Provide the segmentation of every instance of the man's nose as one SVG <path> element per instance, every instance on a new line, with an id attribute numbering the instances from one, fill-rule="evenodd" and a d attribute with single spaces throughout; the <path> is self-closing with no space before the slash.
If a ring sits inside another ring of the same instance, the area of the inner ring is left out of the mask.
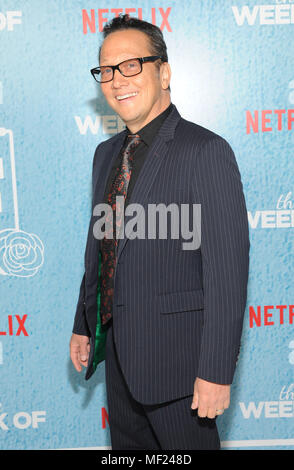
<path id="1" fill-rule="evenodd" d="M 114 69 L 113 83 L 113 87 L 115 88 L 119 88 L 122 84 L 126 84 L 127 82 L 127 78 L 122 75 L 118 69 L 116 69 L 115 71 Z"/>

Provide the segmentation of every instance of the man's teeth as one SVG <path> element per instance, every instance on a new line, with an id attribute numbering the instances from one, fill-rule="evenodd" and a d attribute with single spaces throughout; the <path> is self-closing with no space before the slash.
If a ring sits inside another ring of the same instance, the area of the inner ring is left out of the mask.
<path id="1" fill-rule="evenodd" d="M 120 100 L 133 96 L 136 96 L 137 94 L 137 92 L 133 92 L 135 93 L 131 93 L 124 95 L 117 96 L 117 99 Z"/>

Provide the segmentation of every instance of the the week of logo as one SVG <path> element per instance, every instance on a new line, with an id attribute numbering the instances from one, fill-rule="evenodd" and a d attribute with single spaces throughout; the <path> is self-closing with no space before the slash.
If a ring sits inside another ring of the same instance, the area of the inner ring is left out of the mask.
<path id="1" fill-rule="evenodd" d="M 16 25 L 21 25 L 22 23 L 22 11 L 4 11 L 0 12 L 0 32 L 5 30 L 9 31 L 13 31 L 16 27 Z"/>
<path id="2" fill-rule="evenodd" d="M 287 193 L 279 195 L 275 208 L 267 210 L 258 210 L 254 212 L 248 210 L 248 219 L 249 225 L 251 229 L 283 229 L 294 228 L 294 204 L 293 200 L 292 191 L 288 191 Z"/>
<path id="3" fill-rule="evenodd" d="M 239 405 L 242 415 L 244 419 L 257 419 L 264 418 L 268 419 L 285 418 L 289 419 L 294 417 L 294 383 L 283 386 L 276 400 L 270 401 L 263 401 L 257 402 L 251 401 L 248 403 L 240 402 Z"/>
<path id="4" fill-rule="evenodd" d="M 6 411 L 4 406 L 0 402 L 0 432 L 5 431 L 6 432 L 14 428 L 21 430 L 25 430 L 29 428 L 37 429 L 41 426 L 45 425 L 40 423 L 46 423 L 46 411 L 30 411 L 32 412 L 24 411 L 19 411 L 13 414 Z"/>
<path id="5" fill-rule="evenodd" d="M 125 125 L 121 118 L 117 115 L 96 115 L 93 120 L 91 116 L 87 115 L 83 120 L 80 116 L 74 116 L 75 121 L 79 131 L 81 135 L 85 135 L 89 132 L 94 135 L 96 135 L 100 132 L 104 135 L 110 135 L 118 133 L 125 129 Z"/>
<path id="6" fill-rule="evenodd" d="M 288 25 L 294 23 L 294 7 L 293 0 L 276 0 L 276 5 L 270 4 L 255 5 L 231 6 L 236 23 L 240 27 L 244 25 L 252 26 L 257 25 L 265 26 L 280 25 Z"/>

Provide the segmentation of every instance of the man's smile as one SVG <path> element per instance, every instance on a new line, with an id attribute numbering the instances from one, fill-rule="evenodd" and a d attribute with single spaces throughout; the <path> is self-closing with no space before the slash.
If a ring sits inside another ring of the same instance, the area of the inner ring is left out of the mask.
<path id="1" fill-rule="evenodd" d="M 138 95 L 138 92 L 129 92 L 131 93 L 127 93 L 119 95 L 116 96 L 116 99 L 121 102 L 122 101 L 127 101 L 131 100 L 136 96 Z"/>

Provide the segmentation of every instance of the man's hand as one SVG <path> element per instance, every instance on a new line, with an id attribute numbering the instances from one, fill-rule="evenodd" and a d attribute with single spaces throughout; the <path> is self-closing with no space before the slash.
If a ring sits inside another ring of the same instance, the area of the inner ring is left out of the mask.
<path id="1" fill-rule="evenodd" d="M 215 416 L 222 414 L 224 410 L 228 408 L 230 403 L 230 385 L 223 385 L 210 382 L 204 380 L 197 377 L 194 384 L 194 394 L 191 409 L 198 409 L 198 416 L 201 417 L 215 418 Z"/>
<path id="2" fill-rule="evenodd" d="M 90 351 L 90 344 L 88 336 L 79 335 L 73 333 L 70 342 L 70 357 L 76 370 L 80 373 L 82 369 L 81 365 L 87 368 L 88 364 L 88 360 Z"/>

